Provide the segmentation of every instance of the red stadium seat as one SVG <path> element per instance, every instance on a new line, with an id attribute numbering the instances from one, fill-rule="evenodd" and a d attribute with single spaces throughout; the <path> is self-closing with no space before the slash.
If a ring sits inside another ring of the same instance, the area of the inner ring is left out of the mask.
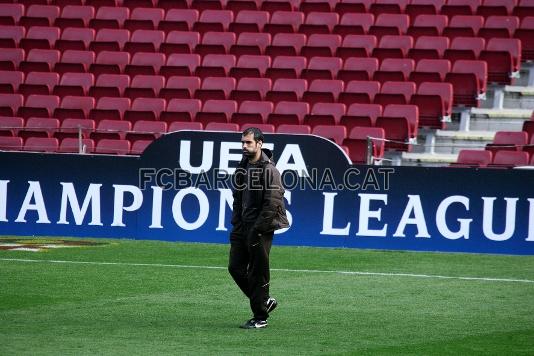
<path id="1" fill-rule="evenodd" d="M 483 25 L 485 19 L 481 16 L 460 15 L 450 18 L 449 24 L 443 31 L 443 35 L 448 37 L 452 39 L 456 37 L 474 37 L 478 35 L 479 30 Z"/>
<path id="2" fill-rule="evenodd" d="M 277 103 L 283 101 L 298 101 L 302 99 L 304 92 L 308 89 L 308 84 L 306 80 L 302 79 L 292 79 L 280 78 L 273 82 L 272 90 L 266 93 L 265 99 L 272 102 Z"/>
<path id="3" fill-rule="evenodd" d="M 14 93 L 18 91 L 19 87 L 24 81 L 24 73 L 19 71 L 8 71 L 0 70 L 0 93 Z"/>
<path id="4" fill-rule="evenodd" d="M 14 48 L 19 47 L 20 41 L 24 38 L 26 31 L 24 27 L 20 26 L 3 26 L 3 24 L 0 28 L 0 46 L 3 48 Z"/>
<path id="5" fill-rule="evenodd" d="M 464 167 L 483 168 L 492 162 L 493 155 L 491 151 L 479 150 L 471 150 L 465 149 L 460 151 L 456 162 L 451 164 L 451 166 L 456 167 Z"/>
<path id="6" fill-rule="evenodd" d="M 347 137 L 347 132 L 344 126 L 320 125 L 316 125 L 318 126 L 313 127 L 312 134 L 320 136 L 333 141 L 339 145 L 343 144 L 343 140 Z"/>
<path id="7" fill-rule="evenodd" d="M 307 39 L 306 35 L 302 34 L 294 33 L 276 33 L 272 38 L 272 44 L 266 47 L 265 54 L 273 57 L 282 56 L 293 56 L 298 55 L 301 51 L 302 47 L 305 46 Z"/>
<path id="8" fill-rule="evenodd" d="M 141 120 L 136 122 L 133 126 L 132 132 L 126 134 L 126 139 L 132 142 L 140 140 L 153 140 L 159 137 L 163 134 L 167 132 L 167 123 L 160 121 L 145 121 Z"/>
<path id="9" fill-rule="evenodd" d="M 94 85 L 95 81 L 94 75 L 90 73 L 66 73 L 62 75 L 60 83 L 53 89 L 53 94 L 62 97 L 69 95 L 82 96 L 87 95 L 91 87 Z"/>
<path id="10" fill-rule="evenodd" d="M 519 0 L 519 5 L 515 6 L 513 10 L 512 15 L 517 16 L 522 20 L 526 18 L 526 17 L 530 17 L 534 16 L 534 5 L 531 0 Z"/>
<path id="11" fill-rule="evenodd" d="M 53 91 L 56 85 L 58 85 L 60 77 L 57 73 L 35 72 L 31 72 L 27 74 L 27 75 L 24 83 L 19 86 L 18 92 L 23 95 L 28 96 L 33 94 L 48 95 Z"/>
<path id="12" fill-rule="evenodd" d="M 207 54 L 224 54 L 229 53 L 230 47 L 236 43 L 236 35 L 231 32 L 214 32 L 211 31 L 204 33 L 201 43 L 196 46 L 194 52 L 199 54 L 203 56 Z"/>
<path id="13" fill-rule="evenodd" d="M 265 76 L 269 78 L 274 81 L 281 78 L 289 78 L 294 79 L 300 77 L 301 73 L 305 69 L 307 65 L 307 61 L 305 57 L 295 56 L 279 56 L 273 59 L 272 67 L 267 69 Z"/>
<path id="14" fill-rule="evenodd" d="M 397 14 L 404 13 L 405 9 L 409 2 L 409 0 L 400 0 L 402 1 L 394 0 L 377 0 L 371 4 L 370 8 L 370 12 L 377 14 L 386 14 L 384 13 L 393 14 Z"/>
<path id="15" fill-rule="evenodd" d="M 373 1 L 371 0 L 342 0 L 335 5 L 335 11 L 341 14 L 352 13 L 363 13 L 368 12 Z"/>
<path id="16" fill-rule="evenodd" d="M 66 96 L 62 99 L 60 107 L 55 109 L 54 113 L 54 117 L 61 119 L 69 118 L 73 118 L 84 119 L 89 117 L 89 113 L 95 106 L 95 99 L 91 97 L 85 96 Z"/>
<path id="17" fill-rule="evenodd" d="M 299 10 L 307 14 L 311 12 L 331 12 L 335 6 L 338 1 L 334 0 L 329 1 L 327 0 L 303 0 L 299 6 Z"/>
<path id="18" fill-rule="evenodd" d="M 95 149 L 95 153 L 106 154 L 110 154 L 125 155 L 130 152 L 131 145 L 129 141 L 125 140 L 101 139 L 97 144 Z"/>
<path id="19" fill-rule="evenodd" d="M 96 35 L 95 40 L 90 44 L 89 49 L 97 53 L 104 51 L 122 51 L 125 45 L 130 39 L 130 32 L 125 29 L 111 29 L 105 28 L 99 30 Z"/>
<path id="20" fill-rule="evenodd" d="M 408 57 L 418 61 L 421 59 L 439 59 L 443 57 L 445 50 L 449 48 L 449 44 L 450 40 L 446 37 L 436 36 L 421 36 L 416 40 L 415 47 L 409 50 Z"/>
<path id="21" fill-rule="evenodd" d="M 273 124 L 277 127 L 283 124 L 288 124 L 297 125 L 302 124 L 305 115 L 309 114 L 309 103 L 299 102 L 282 101 L 277 103 L 275 108 L 274 113 L 270 114 L 268 118 L 267 123 Z"/>
<path id="22" fill-rule="evenodd" d="M 90 66 L 95 62 L 95 53 L 92 51 L 65 50 L 62 54 L 61 60 L 57 62 L 53 70 L 62 74 L 69 72 L 83 73 L 89 70 Z"/>
<path id="23" fill-rule="evenodd" d="M 234 19 L 233 12 L 228 10 L 211 10 L 210 9 L 203 11 L 200 15 L 199 20 L 194 24 L 192 29 L 201 33 L 204 33 L 210 31 L 216 31 L 223 32 L 228 30 L 230 24 Z"/>
<path id="24" fill-rule="evenodd" d="M 59 143 L 56 138 L 40 137 L 30 137 L 25 140 L 23 151 L 42 152 L 57 152 L 59 147 Z"/>
<path id="25" fill-rule="evenodd" d="M 223 131 L 236 132 L 240 131 L 239 126 L 239 125 L 234 123 L 214 122 L 208 122 L 205 126 L 205 130 L 212 131 Z"/>
<path id="26" fill-rule="evenodd" d="M 237 14 L 243 11 L 255 11 L 259 8 L 257 3 L 253 0 L 229 0 L 226 4 L 226 9 L 232 11 Z"/>
<path id="27" fill-rule="evenodd" d="M 383 118 L 396 118 L 400 117 L 406 119 L 409 125 L 409 139 L 414 141 L 417 137 L 419 122 L 419 111 L 417 106 L 413 105 L 400 105 L 392 104 L 384 107 L 383 114 Z M 378 123 L 378 118 L 377 121 L 377 126 L 379 126 Z"/>
<path id="28" fill-rule="evenodd" d="M 96 107 L 90 113 L 89 118 L 95 120 L 95 122 L 99 122 L 104 119 L 123 120 L 124 112 L 130 108 L 131 104 L 131 100 L 127 98 L 121 98 L 103 97 L 98 100 Z"/>
<path id="29" fill-rule="evenodd" d="M 63 153 L 80 153 L 80 146 L 79 148 L 80 143 L 78 138 L 72 138 L 68 137 L 61 140 L 59 147 L 58 152 Z M 83 153 L 93 153 L 95 148 L 95 144 L 94 140 L 84 138 L 81 142 L 82 146 L 81 151 Z"/>
<path id="30" fill-rule="evenodd" d="M 517 39 L 503 38 L 491 38 L 488 42 L 485 50 L 481 52 L 479 59 L 486 61 L 487 65 L 488 76 L 487 80 L 490 82 L 495 82 L 499 84 L 512 84 L 512 78 L 517 77 L 519 73 L 521 60 L 521 41 Z"/>
<path id="31" fill-rule="evenodd" d="M 266 33 L 241 32 L 243 33 L 240 33 L 236 44 L 230 48 L 230 54 L 233 54 L 237 56 L 246 55 L 262 55 L 266 50 L 267 46 L 269 46 L 271 42 L 271 35 Z"/>
<path id="32" fill-rule="evenodd" d="M 209 54 L 204 57 L 202 61 L 202 65 L 196 68 L 195 75 L 201 78 L 204 78 L 210 76 L 223 77 L 227 76 L 230 71 L 230 69 L 236 65 L 236 57 L 233 55 L 229 55 Z"/>
<path id="33" fill-rule="evenodd" d="M 51 137 L 59 128 L 60 124 L 58 119 L 52 118 L 47 118 L 31 117 L 26 120 L 25 126 L 23 130 L 19 131 L 19 136 L 24 138 L 33 137 Z"/>
<path id="34" fill-rule="evenodd" d="M 338 73 L 342 68 L 343 63 L 341 58 L 333 57 L 312 57 L 308 62 L 307 68 L 303 70 L 300 76 L 302 79 L 306 79 L 310 81 L 317 79 L 332 79 L 336 78 Z"/>
<path id="35" fill-rule="evenodd" d="M 163 76 L 153 75 L 136 75 L 131 82 L 130 87 L 126 88 L 124 94 L 126 96 L 133 100 L 140 97 L 149 98 L 155 98 L 159 96 L 160 91 L 165 85 L 165 79 Z"/>
<path id="36" fill-rule="evenodd" d="M 130 14 L 130 9 L 126 7 L 118 7 L 113 4 L 113 6 L 100 6 L 97 11 L 95 18 L 90 20 L 89 26 L 97 30 L 105 28 L 112 29 L 116 29 L 123 28 L 124 22 L 129 18 Z"/>
<path id="37" fill-rule="evenodd" d="M 489 16 L 486 20 L 484 25 L 479 31 L 477 36 L 482 37 L 488 40 L 492 38 L 511 38 L 516 30 L 520 24 L 519 19 L 515 16 Z"/>
<path id="38" fill-rule="evenodd" d="M 338 24 L 340 20 L 338 14 L 334 12 L 311 12 L 307 14 L 304 24 L 300 25 L 298 31 L 307 35 L 318 34 L 329 34 L 333 30 L 334 26 Z"/>
<path id="39" fill-rule="evenodd" d="M 352 128 L 349 132 L 348 138 L 343 141 L 343 146 L 346 146 L 349 150 L 349 157 L 353 163 L 367 163 L 368 147 L 368 140 L 371 138 L 372 152 L 370 152 L 370 156 L 377 159 L 382 158 L 384 154 L 384 140 L 386 137 L 384 129 L 375 127 L 359 127 L 357 126 Z"/>
<path id="40" fill-rule="evenodd" d="M 480 97 L 484 95 L 486 91 L 487 63 L 483 61 L 458 60 L 454 63 L 452 72 L 448 73 L 445 80 L 453 85 L 454 101 L 454 105 L 478 106 Z"/>
<path id="41" fill-rule="evenodd" d="M 367 34 L 370 28 L 375 22 L 375 18 L 373 14 L 369 13 L 347 13 L 342 16 L 340 22 L 334 27 L 332 31 L 333 33 L 345 36 L 348 35 L 363 35 Z"/>
<path id="42" fill-rule="evenodd" d="M 168 104 L 166 111 L 161 113 L 160 120 L 164 121 L 168 123 L 179 121 L 182 122 L 192 122 L 198 112 L 201 111 L 202 102 L 197 99 L 172 99 Z"/>
<path id="43" fill-rule="evenodd" d="M 528 134 L 523 131 L 498 131 L 495 135 L 493 142 L 491 144 L 487 144 L 485 149 L 493 152 L 494 156 L 498 151 L 519 151 L 523 150 L 523 147 L 528 144 Z"/>
<path id="44" fill-rule="evenodd" d="M 266 121 L 268 116 L 274 111 L 274 107 L 273 103 L 265 101 L 245 101 L 241 103 L 239 108 L 239 112 L 233 114 L 231 121 L 238 124 L 242 126 L 246 124 L 257 125 L 264 124 Z"/>
<path id="45" fill-rule="evenodd" d="M 524 121 L 523 125 L 522 130 L 528 134 L 529 140 L 534 136 L 534 120 L 530 119 L 532 120 L 526 121 Z"/>
<path id="46" fill-rule="evenodd" d="M 411 82 L 388 81 L 382 84 L 380 93 L 376 94 L 374 98 L 374 103 L 383 105 L 396 104 L 404 104 L 409 103 L 412 95 L 416 93 L 416 87 L 415 83 Z"/>
<path id="47" fill-rule="evenodd" d="M 77 28 L 70 27 L 63 29 L 60 39 L 56 41 L 55 48 L 62 51 L 67 50 L 81 50 L 83 51 L 89 48 L 91 42 L 94 41 L 96 34 L 95 30 L 90 28 Z"/>
<path id="48" fill-rule="evenodd" d="M 90 66 L 90 71 L 97 76 L 104 74 L 120 74 L 123 72 L 126 65 L 129 64 L 131 56 L 128 52 L 102 51 L 97 56 L 96 62 Z"/>
<path id="49" fill-rule="evenodd" d="M 342 116 L 345 115 L 346 109 L 346 105 L 339 103 L 318 103 L 314 104 L 310 113 L 304 117 L 304 124 L 309 126 L 313 128 L 319 125 L 329 125 L 331 126 L 336 125 L 339 123 Z"/>
<path id="50" fill-rule="evenodd" d="M 481 51 L 485 49 L 486 43 L 483 38 L 475 37 L 457 37 L 453 39 L 449 49 L 446 50 L 444 54 L 444 58 L 449 59 L 452 63 L 459 59 L 470 60 L 474 60 L 479 58 Z"/>
<path id="51" fill-rule="evenodd" d="M 412 25 L 408 28 L 407 33 L 415 38 L 422 36 L 441 36 L 445 27 L 448 25 L 448 17 L 444 15 L 428 14 L 422 14 L 414 18 Z"/>
<path id="52" fill-rule="evenodd" d="M 240 130 L 241 131 L 243 131 L 247 129 L 247 128 L 254 127 L 259 128 L 262 132 L 267 133 L 275 133 L 276 129 L 275 129 L 274 125 L 270 124 L 256 124 L 249 123 L 241 125 Z"/>
<path id="53" fill-rule="evenodd" d="M 137 30 L 132 33 L 129 41 L 125 43 L 124 47 L 124 51 L 131 53 L 132 55 L 139 52 L 155 52 L 159 51 L 161 45 L 165 39 L 165 34 L 163 31 L 155 30 Z"/>
<path id="54" fill-rule="evenodd" d="M 302 12 L 294 11 L 275 11 L 271 16 L 270 22 L 264 26 L 264 32 L 268 32 L 272 35 L 279 33 L 295 33 L 304 22 L 304 15 Z"/>
<path id="55" fill-rule="evenodd" d="M 171 132 L 183 130 L 203 130 L 203 125 L 199 122 L 172 122 L 169 127 L 168 132 Z"/>
<path id="56" fill-rule="evenodd" d="M 49 49 L 54 48 L 57 40 L 59 39 L 60 29 L 56 27 L 34 26 L 29 28 L 27 33 L 25 37 L 21 39 L 19 43 L 19 47 L 27 51 L 35 48 L 42 49 Z"/>
<path id="57" fill-rule="evenodd" d="M 14 70 L 18 69 L 20 62 L 24 60 L 25 56 L 25 50 L 18 48 L 2 48 L 2 51 L 0 51 L 0 70 Z M 0 31 L 0 44 L 2 41 L 1 37 L 3 31 Z M 0 29 L 1 30 L 1 26 Z"/>
<path id="58" fill-rule="evenodd" d="M 158 29 L 168 33 L 172 31 L 187 31 L 191 30 L 194 24 L 198 21 L 199 15 L 198 10 L 192 9 L 181 9 L 173 8 L 166 11 L 165 19 L 158 24 Z"/>
<path id="59" fill-rule="evenodd" d="M 476 14 L 486 17 L 499 15 L 497 16 L 504 16 L 512 14 L 514 7 L 518 4 L 518 0 L 484 0 L 482 5 L 478 6 Z"/>
<path id="60" fill-rule="evenodd" d="M 196 77 L 188 76 L 171 76 L 167 81 L 165 87 L 161 89 L 159 93 L 159 97 L 165 99 L 169 101 L 172 99 L 177 98 L 187 99 L 191 98 L 196 90 L 200 88 L 201 83 L 200 78 Z"/>
<path id="61" fill-rule="evenodd" d="M 164 44 L 163 42 L 160 46 L 160 51 L 168 56 L 172 56 L 174 54 L 182 53 L 187 54 L 192 53 L 196 47 L 200 42 L 200 35 L 198 32 L 180 31 L 172 31 L 167 34 Z"/>
<path id="62" fill-rule="evenodd" d="M 271 80 L 267 78 L 243 78 L 239 80 L 239 81 L 235 90 L 231 92 L 230 99 L 235 100 L 239 103 L 249 100 L 260 101 L 264 99 L 268 91 L 271 90 L 272 84 Z"/>
<path id="63" fill-rule="evenodd" d="M 131 130 L 132 126 L 131 122 L 123 120 L 114 120 L 102 119 L 98 124 L 96 128 L 95 134 L 99 135 L 99 137 L 103 138 L 120 139 L 124 139 L 126 132 Z M 93 134 L 90 135 L 93 136 Z"/>
<path id="64" fill-rule="evenodd" d="M 60 59 L 60 53 L 58 50 L 38 49 L 31 49 L 28 54 L 25 61 L 20 62 L 19 66 L 19 70 L 28 73 L 32 71 L 41 72 L 49 72 Z"/>
<path id="65" fill-rule="evenodd" d="M 116 97 L 123 96 L 126 88 L 130 86 L 130 78 L 128 75 L 120 74 L 102 74 L 97 78 L 95 86 L 90 88 L 89 93 L 92 96 L 98 99 L 102 97 Z"/>
<path id="66" fill-rule="evenodd" d="M 410 136 L 410 125 L 406 117 L 397 114 L 393 117 L 387 116 L 382 116 L 378 117 L 376 122 L 376 126 L 384 129 L 385 133 L 385 137 L 388 141 L 386 143 L 385 148 L 390 149 L 401 151 L 411 151 L 411 145 L 409 144 Z"/>
<path id="67" fill-rule="evenodd" d="M 344 61 L 343 69 L 339 71 L 337 75 L 337 79 L 340 79 L 347 83 L 354 80 L 362 81 L 366 81 L 370 80 L 373 76 L 375 72 L 379 67 L 379 63 L 378 59 L 374 58 L 349 58 Z"/>
<path id="68" fill-rule="evenodd" d="M 380 82 L 376 81 L 350 81 L 346 86 L 344 92 L 340 93 L 338 98 L 338 102 L 343 103 L 347 105 L 354 103 L 370 103 L 374 101 L 374 97 L 380 90 Z"/>
<path id="69" fill-rule="evenodd" d="M 16 25 L 24 14 L 25 8 L 23 4 L 18 4 L 2 3 L 0 6 L 0 25 L 12 26 Z"/>
<path id="70" fill-rule="evenodd" d="M 166 103 L 165 99 L 155 98 L 136 98 L 132 103 L 131 108 L 125 111 L 124 115 L 124 119 L 130 121 L 134 123 L 141 120 L 150 120 L 154 121 L 159 119 L 161 112 L 165 111 Z"/>
<path id="71" fill-rule="evenodd" d="M 194 98 L 204 101 L 211 99 L 216 99 L 223 100 L 228 98 L 231 91 L 235 89 L 236 85 L 236 79 L 227 77 L 222 78 L 216 77 L 206 77 L 203 81 L 200 89 L 195 91 Z"/>
<path id="72" fill-rule="evenodd" d="M 22 16 L 19 20 L 19 25 L 29 28 L 33 26 L 51 26 L 60 13 L 60 8 L 54 5 L 40 4 L 30 4 L 27 9 L 25 16 Z"/>
<path id="73" fill-rule="evenodd" d="M 20 117 L 4 116 L 0 116 L 0 137 L 17 137 L 18 133 L 24 126 L 24 119 Z"/>
<path id="74" fill-rule="evenodd" d="M 202 107 L 202 111 L 197 113 L 195 121 L 203 123 L 204 127 L 207 129 L 206 125 L 211 122 L 228 123 L 231 116 L 236 112 L 238 106 L 236 101 L 230 100 L 207 100 Z"/>
<path id="75" fill-rule="evenodd" d="M 308 125 L 280 124 L 277 128 L 276 132 L 278 133 L 297 134 L 311 134 L 311 129 Z"/>
<path id="76" fill-rule="evenodd" d="M 190 75 L 196 71 L 196 67 L 200 66 L 201 57 L 197 54 L 185 54 L 177 53 L 175 54 L 171 54 L 167 59 L 166 65 L 160 68 L 160 74 L 168 78 L 177 75 L 182 76 L 186 76 Z"/>
<path id="77" fill-rule="evenodd" d="M 369 28 L 368 34 L 377 36 L 379 40 L 386 35 L 405 35 L 409 27 L 410 19 L 408 15 L 402 14 L 380 13 L 376 18 L 375 24 Z"/>
<path id="78" fill-rule="evenodd" d="M 154 75 L 160 72 L 160 68 L 165 65 L 166 59 L 165 55 L 162 53 L 148 53 L 140 52 L 134 54 L 130 63 L 131 64 L 126 65 L 124 72 L 129 75 L 133 76 L 138 75 Z"/>
<path id="79" fill-rule="evenodd" d="M 373 80 L 383 83 L 387 81 L 406 81 L 410 74 L 415 68 L 415 62 L 413 59 L 389 58 L 385 58 L 382 62 L 379 70 L 374 72 Z"/>
<path id="80" fill-rule="evenodd" d="M 312 106 L 316 103 L 332 103 L 337 101 L 340 93 L 344 90 L 344 82 L 340 80 L 328 80 L 319 79 L 312 81 L 308 88 L 308 90 L 304 92 L 302 100 L 307 102 Z"/>
<path id="81" fill-rule="evenodd" d="M 440 82 L 444 80 L 447 73 L 451 71 L 451 64 L 449 60 L 441 59 L 421 59 L 416 66 L 416 70 L 410 74 L 409 80 L 414 82 L 419 85 L 423 82 Z"/>
<path id="82" fill-rule="evenodd" d="M 78 136 L 81 132 L 83 138 L 88 138 L 91 133 L 95 131 L 95 124 L 94 120 L 84 119 L 67 118 L 62 121 L 61 126 L 61 131 L 55 133 L 54 136 L 59 139 L 63 139 L 68 137 L 73 138 L 78 138 Z"/>
<path id="83" fill-rule="evenodd" d="M 157 29 L 160 22 L 164 19 L 165 13 L 163 9 L 157 8 L 135 8 L 131 13 L 130 18 L 125 21 L 124 26 L 127 30 L 133 31 L 141 29 L 146 30 L 150 30 Z"/>
<path id="84" fill-rule="evenodd" d="M 520 27 L 516 30 L 514 34 L 514 38 L 520 39 L 522 46 L 522 60 L 530 60 L 534 59 L 534 5 L 532 8 L 532 16 L 523 18 Z"/>
<path id="85" fill-rule="evenodd" d="M 136 140 L 132 143 L 131 148 L 129 154 L 134 155 L 141 155 L 146 148 L 152 141 L 150 140 Z"/>
<path id="86" fill-rule="evenodd" d="M 509 151 L 499 150 L 494 156 L 492 164 L 488 165 L 488 167 L 493 168 L 511 168 L 517 166 L 524 166 L 529 164 L 529 156 L 527 152 L 517 151 Z"/>
<path id="87" fill-rule="evenodd" d="M 481 0 L 448 0 L 446 4 L 441 7 L 441 13 L 450 17 L 458 15 L 471 15 L 475 14 L 477 9 L 480 4 L 481 6 Z"/>
<path id="88" fill-rule="evenodd" d="M 23 139 L 20 137 L 10 137 L 0 136 L 0 150 L 3 151 L 21 151 L 23 147 Z"/>
<path id="89" fill-rule="evenodd" d="M 253 32 L 257 33 L 263 31 L 265 24 L 269 23 L 270 16 L 268 12 L 264 11 L 244 10 L 237 13 L 236 17 L 234 22 L 229 25 L 229 30 L 237 34 L 240 34 L 244 32 Z"/>
<path id="90" fill-rule="evenodd" d="M 24 96 L 20 94 L 0 94 L 0 116 L 15 116 L 15 114 L 23 104 L 24 100 Z"/>
<path id="91" fill-rule="evenodd" d="M 350 105 L 347 110 L 346 114 L 340 118 L 340 124 L 345 126 L 349 132 L 354 127 L 369 127 L 374 126 L 378 117 L 382 115 L 382 106 L 378 104 L 360 104 L 356 103 Z"/>
<path id="92" fill-rule="evenodd" d="M 407 56 L 409 51 L 413 46 L 413 38 L 409 36 L 384 35 L 381 39 L 378 47 L 373 50 L 372 55 L 380 60 L 387 58 L 403 58 Z"/>
<path id="93" fill-rule="evenodd" d="M 23 107 L 19 107 L 18 111 L 18 115 L 24 118 L 33 117 L 42 117 L 46 118 L 51 116 L 55 109 L 59 106 L 60 100 L 59 96 L 49 95 L 31 95 L 26 98 L 25 103 Z"/>
<path id="94" fill-rule="evenodd" d="M 62 8 L 61 16 L 55 19 L 54 25 L 62 29 L 71 28 L 84 28 L 88 26 L 90 20 L 95 17 L 95 11 L 94 7 L 90 6 L 78 5 L 67 5 Z"/>
<path id="95" fill-rule="evenodd" d="M 230 69 L 229 75 L 238 79 L 249 77 L 254 77 L 258 78 L 264 76 L 267 70 L 271 65 L 271 57 L 267 56 L 259 55 L 241 55 L 238 60 L 236 67 Z"/>
<path id="96" fill-rule="evenodd" d="M 449 83 L 442 83 L 424 82 L 420 84 L 417 93 L 411 96 L 411 104 L 418 106 L 419 110 L 419 125 L 422 127 L 428 127 L 440 129 L 445 129 L 445 123 L 450 121 L 450 117 L 452 113 L 453 89 L 452 85 Z"/>
<path id="97" fill-rule="evenodd" d="M 311 34 L 308 38 L 306 46 L 302 47 L 300 54 L 305 57 L 309 59 L 316 56 L 328 57 L 334 55 L 342 42 L 342 38 L 340 35 L 326 34 Z"/>

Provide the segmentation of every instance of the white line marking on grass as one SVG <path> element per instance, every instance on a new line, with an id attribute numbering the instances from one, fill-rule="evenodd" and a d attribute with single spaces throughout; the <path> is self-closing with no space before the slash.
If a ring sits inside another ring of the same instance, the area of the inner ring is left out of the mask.
<path id="1" fill-rule="evenodd" d="M 501 282 L 526 283 L 534 283 L 534 280 L 522 279 L 495 278 L 483 277 L 448 276 L 404 273 L 367 272 L 359 271 L 326 270 L 296 269 L 273 268 L 270 271 L 302 273 L 327 273 L 347 275 L 375 276 L 398 277 L 426 278 L 433 279 L 471 280 L 476 281 Z M 185 265 L 173 264 L 161 264 L 113 262 L 79 261 L 56 260 L 23 259 L 9 258 L 0 258 L 0 261 L 39 263 L 70 264 L 95 265 L 137 266 L 146 267 L 165 267 L 191 269 L 203 269 L 226 270 L 226 267 L 216 266 Z"/>

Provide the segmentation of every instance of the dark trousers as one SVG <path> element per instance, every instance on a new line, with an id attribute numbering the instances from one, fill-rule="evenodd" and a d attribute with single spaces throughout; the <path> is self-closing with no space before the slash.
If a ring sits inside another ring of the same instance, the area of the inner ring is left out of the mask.
<path id="1" fill-rule="evenodd" d="M 267 320 L 268 316 L 265 303 L 269 297 L 269 282 L 270 278 L 269 261 L 269 255 L 272 244 L 273 236 L 273 232 L 267 233 L 260 236 L 252 230 L 252 224 L 240 223 L 231 231 L 230 238 L 229 271 L 235 282 L 243 292 L 250 299 L 250 306 L 255 319 Z"/>

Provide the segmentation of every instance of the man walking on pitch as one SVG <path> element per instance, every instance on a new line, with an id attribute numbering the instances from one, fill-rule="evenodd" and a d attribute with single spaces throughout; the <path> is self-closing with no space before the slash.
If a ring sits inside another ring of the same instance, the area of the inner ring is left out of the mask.
<path id="1" fill-rule="evenodd" d="M 250 300 L 250 306 L 253 313 L 253 318 L 244 323 L 240 328 L 253 329 L 266 327 L 269 313 L 277 307 L 277 301 L 269 296 L 269 283 L 270 279 L 269 262 L 269 255 L 272 243 L 274 231 L 289 226 L 283 198 L 284 192 L 280 175 L 272 160 L 272 152 L 262 147 L 264 140 L 263 133 L 257 128 L 247 128 L 243 133 L 241 140 L 243 152 L 243 157 L 236 171 L 232 221 L 233 228 L 230 237 L 229 272 L 238 286 Z"/>

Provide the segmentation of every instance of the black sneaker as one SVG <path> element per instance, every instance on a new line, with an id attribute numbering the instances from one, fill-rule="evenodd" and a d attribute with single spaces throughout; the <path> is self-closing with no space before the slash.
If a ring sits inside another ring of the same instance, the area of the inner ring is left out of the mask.
<path id="1" fill-rule="evenodd" d="M 266 304 L 267 311 L 268 313 L 272 312 L 276 308 L 278 304 L 275 298 L 269 297 L 265 304 Z"/>
<path id="2" fill-rule="evenodd" d="M 240 328 L 247 329 L 256 329 L 263 328 L 267 327 L 268 324 L 266 320 L 263 320 L 255 319 L 254 318 L 249 320 L 242 325 L 241 324 Z"/>

